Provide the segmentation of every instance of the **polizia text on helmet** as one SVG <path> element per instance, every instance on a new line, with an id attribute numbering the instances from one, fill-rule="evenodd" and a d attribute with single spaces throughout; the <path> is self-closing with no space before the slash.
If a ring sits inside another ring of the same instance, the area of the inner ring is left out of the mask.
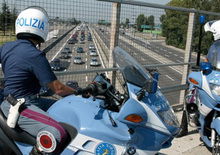
<path id="1" fill-rule="evenodd" d="M 21 17 L 23 18 L 18 18 L 16 22 L 17 25 L 24 26 L 28 26 L 40 29 L 40 30 L 44 30 L 44 25 L 45 27 L 44 21 L 42 21 L 36 18 L 25 18 Z"/>

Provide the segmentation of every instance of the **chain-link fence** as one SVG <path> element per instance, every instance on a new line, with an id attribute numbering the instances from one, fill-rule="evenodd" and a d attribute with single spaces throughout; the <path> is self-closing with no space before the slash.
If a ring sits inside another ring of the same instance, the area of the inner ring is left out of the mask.
<path id="1" fill-rule="evenodd" d="M 78 81 L 80 86 L 86 86 L 94 77 L 97 72 L 105 72 L 109 75 L 112 71 L 107 69 L 111 67 L 111 47 L 117 45 L 125 50 L 139 62 L 149 68 L 157 68 L 160 74 L 159 85 L 162 90 L 166 91 L 165 94 L 171 104 L 178 104 L 180 99 L 180 90 L 175 88 L 183 89 L 184 81 L 183 77 L 184 67 L 183 63 L 196 62 L 196 54 L 191 54 L 187 60 L 185 54 L 190 54 L 191 48 L 187 51 L 187 41 L 187 37 L 189 18 L 189 12 L 207 14 L 207 19 L 218 19 L 218 14 L 209 14 L 206 12 L 201 12 L 191 9 L 178 8 L 159 5 L 150 5 L 146 3 L 138 3 L 134 1 L 121 1 L 113 0 L 109 2 L 92 0 L 67 0 L 63 1 L 53 0 L 49 0 L 45 1 L 41 0 L 36 1 L 30 0 L 1 0 L 0 27 L 0 45 L 16 39 L 14 23 L 18 13 L 25 8 L 31 6 L 40 6 L 46 9 L 48 13 L 50 26 L 47 41 L 40 46 L 41 50 L 45 51 L 52 68 L 62 82 L 66 82 L 72 80 Z M 194 34 L 193 41 L 188 46 L 193 47 L 194 51 L 197 50 L 199 39 L 199 24 L 196 24 L 194 28 Z M 119 14 L 119 19 L 116 23 L 116 27 L 113 26 L 113 20 L 117 13 Z M 120 8 L 115 10 L 113 4 L 120 1 Z M 124 82 L 117 82 L 117 89 Z M 207 41 L 210 36 L 204 36 Z M 205 50 L 204 43 L 201 48 Z"/>

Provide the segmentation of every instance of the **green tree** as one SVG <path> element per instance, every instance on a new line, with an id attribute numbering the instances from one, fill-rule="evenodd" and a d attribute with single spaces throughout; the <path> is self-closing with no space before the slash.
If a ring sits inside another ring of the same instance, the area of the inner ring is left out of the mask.
<path id="1" fill-rule="evenodd" d="M 125 25 L 128 29 L 130 21 L 129 20 L 127 17 L 125 21 Z"/>
<path id="2" fill-rule="evenodd" d="M 179 11 L 166 10 L 164 16 L 163 14 L 160 18 L 162 30 L 162 35 L 167 38 L 166 39 L 166 43 L 180 48 L 185 48 L 188 22 L 188 13 L 184 13 Z M 191 8 L 202 10 L 219 12 L 220 10 L 220 1 L 212 0 L 202 0 L 198 1 L 192 0 L 171 0 L 168 4 L 168 5 L 173 6 Z M 212 41 L 212 37 L 209 33 L 205 33 L 203 37 L 202 45 L 201 50 L 202 53 L 206 54 L 209 47 Z M 200 27 L 199 20 L 199 14 L 198 16 L 197 14 L 196 19 L 193 44 L 194 50 L 198 49 L 199 31 Z M 220 17 L 209 16 L 206 16 L 207 21 L 213 20 Z"/>
<path id="3" fill-rule="evenodd" d="M 152 15 L 147 18 L 148 24 L 149 26 L 150 24 L 151 28 L 152 30 L 155 25 L 154 20 L 154 16 Z"/>
<path id="4" fill-rule="evenodd" d="M 14 8 L 11 15 L 12 23 L 11 24 L 13 32 L 15 33 L 15 23 L 17 16 L 18 13 L 16 8 Z"/>
<path id="5" fill-rule="evenodd" d="M 142 30 L 141 25 L 143 25 L 146 23 L 146 19 L 144 15 L 145 14 L 140 14 L 136 19 L 137 30 L 139 31 L 143 31 L 143 28 Z"/>
<path id="6" fill-rule="evenodd" d="M 12 20 L 11 19 L 11 14 L 9 9 L 9 5 L 8 7 L 5 1 L 2 3 L 2 11 L 0 15 L 0 24 L 1 22 L 0 27 L 1 31 L 2 30 L 4 35 L 6 34 L 6 30 L 8 29 L 10 25 Z"/>

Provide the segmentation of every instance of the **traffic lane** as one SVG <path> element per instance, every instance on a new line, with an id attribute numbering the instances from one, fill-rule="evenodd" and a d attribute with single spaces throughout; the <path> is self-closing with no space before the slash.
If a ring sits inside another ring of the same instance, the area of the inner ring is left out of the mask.
<path id="1" fill-rule="evenodd" d="M 174 55 L 175 58 L 175 56 L 179 59 L 176 60 L 180 59 L 183 63 L 184 61 L 184 54 L 186 54 L 176 50 L 174 50 L 171 48 L 169 48 L 163 45 L 163 42 L 151 42 L 149 43 L 153 45 L 151 46 L 157 47 L 162 51 L 164 51 L 169 50 L 169 54 L 170 54 Z M 191 55 L 191 60 L 189 61 L 196 62 L 197 57 L 193 55 Z M 177 53 L 183 53 L 181 54 L 177 55 L 179 54 Z M 177 57 L 178 55 L 179 57 L 180 58 Z"/>
<path id="2" fill-rule="evenodd" d="M 143 65 L 150 64 L 148 65 L 155 64 L 159 64 L 161 63 L 157 60 L 153 59 L 144 53 L 133 46 L 121 40 L 119 42 L 119 46 L 126 50 L 127 52 L 137 60 L 138 60 L 139 63 Z M 180 83 L 182 76 L 182 75 L 177 72 L 169 67 L 158 67 L 158 70 L 161 74 L 162 75 L 160 81 L 163 83 L 160 84 L 166 83 L 166 85 L 169 84 L 175 85 L 176 84 L 180 84 Z M 172 74 L 172 78 L 170 77 Z M 166 81 L 164 82 L 161 81 Z M 161 86 L 163 86 L 162 84 Z"/>
<path id="3" fill-rule="evenodd" d="M 123 36 L 127 38 L 128 39 L 129 39 L 138 44 L 141 46 L 142 46 L 160 55 L 161 55 L 166 58 L 170 60 L 174 63 L 183 63 L 184 61 L 184 53 L 182 53 L 178 51 L 174 50 L 170 48 L 158 46 L 154 44 L 152 43 L 154 42 L 150 42 L 146 40 L 146 42 L 143 41 L 135 38 L 125 34 Z"/>
<path id="4" fill-rule="evenodd" d="M 154 42 L 150 42 L 146 40 L 146 42 L 143 41 L 135 38 L 129 35 L 124 34 L 120 36 L 122 36 L 127 37 L 125 38 L 129 39 L 138 44 L 141 46 L 141 45 L 150 50 L 160 55 L 162 55 L 170 60 L 175 63 L 183 63 L 184 61 L 184 53 L 182 53 L 178 51 L 171 48 L 166 47 L 162 46 L 163 45 L 157 46 Z M 109 33 L 106 32 L 109 30 L 104 31 L 104 33 L 100 31 L 96 28 L 97 33 L 98 33 L 103 40 L 105 44 L 109 47 L 108 40 L 109 39 L 110 39 Z"/>
<path id="5" fill-rule="evenodd" d="M 95 26 L 95 30 L 103 41 L 108 48 L 110 48 L 110 37 L 109 33 L 106 33 L 106 31 L 102 32 L 96 27 Z"/>

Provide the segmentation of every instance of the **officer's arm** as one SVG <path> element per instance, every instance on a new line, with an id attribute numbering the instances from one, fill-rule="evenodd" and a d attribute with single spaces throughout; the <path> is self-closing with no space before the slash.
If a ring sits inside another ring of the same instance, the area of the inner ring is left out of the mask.
<path id="1" fill-rule="evenodd" d="M 66 96 L 72 94 L 76 94 L 77 92 L 76 90 L 70 87 L 65 85 L 58 80 L 57 80 L 50 82 L 49 84 L 48 82 L 48 87 L 56 94 L 60 96 Z"/>

